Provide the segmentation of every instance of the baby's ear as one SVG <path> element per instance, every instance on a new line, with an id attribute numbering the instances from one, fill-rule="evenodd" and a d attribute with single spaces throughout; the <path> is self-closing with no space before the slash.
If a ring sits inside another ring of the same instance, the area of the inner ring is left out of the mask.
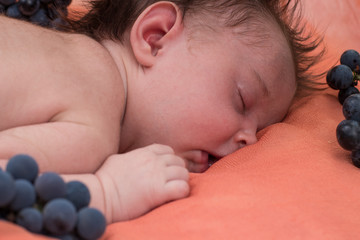
<path id="1" fill-rule="evenodd" d="M 140 64 L 145 67 L 151 67 L 154 63 L 158 54 L 168 41 L 170 41 L 180 34 L 183 28 L 182 21 L 182 15 L 178 7 L 173 3 L 164 1 L 153 4 L 144 10 L 134 23 L 130 33 L 130 41 L 134 55 Z"/>

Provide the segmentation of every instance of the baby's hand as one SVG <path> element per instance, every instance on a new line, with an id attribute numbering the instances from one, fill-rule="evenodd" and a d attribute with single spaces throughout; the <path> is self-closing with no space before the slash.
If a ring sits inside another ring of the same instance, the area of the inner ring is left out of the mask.
<path id="1" fill-rule="evenodd" d="M 189 174 L 183 159 L 175 155 L 171 147 L 155 144 L 150 146 L 132 151 L 124 154 L 113 155 L 108 158 L 100 169 L 96 174 L 101 182 L 104 190 L 106 207 L 105 214 L 109 222 L 114 222 L 128 220 L 141 216 L 152 209 L 167 202 L 187 197 L 190 191 L 188 183 Z"/>

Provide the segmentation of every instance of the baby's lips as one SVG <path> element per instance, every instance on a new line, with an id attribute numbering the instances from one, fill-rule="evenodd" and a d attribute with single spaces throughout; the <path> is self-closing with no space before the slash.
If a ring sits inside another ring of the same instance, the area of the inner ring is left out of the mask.
<path id="1" fill-rule="evenodd" d="M 192 162 L 193 163 L 192 166 L 191 171 L 193 172 L 200 173 L 204 172 L 213 164 L 218 161 L 221 157 L 219 157 L 210 153 L 205 151 L 201 151 L 201 154 L 198 155 L 199 157 L 193 159 Z"/>
<path id="2" fill-rule="evenodd" d="M 199 157 L 198 161 L 194 161 L 197 162 L 199 164 L 208 164 L 209 158 L 209 153 L 205 152 L 206 151 L 201 151 L 200 158 Z"/>
<path id="3" fill-rule="evenodd" d="M 206 164 L 208 161 L 208 156 L 209 154 L 207 152 L 199 150 L 194 150 L 192 151 L 191 151 L 180 153 L 178 155 L 183 158 L 187 160 L 188 161 L 192 162 L 195 164 Z"/>
<path id="4" fill-rule="evenodd" d="M 208 169 L 209 165 L 208 166 L 209 155 L 207 152 L 199 150 L 192 150 L 194 151 L 190 151 L 179 154 L 178 155 L 186 160 L 187 164 L 187 168 L 188 168 L 190 172 L 199 173 L 203 172 Z"/>
<path id="5" fill-rule="evenodd" d="M 213 153 L 205 151 L 199 150 L 193 150 L 195 151 L 191 151 L 180 154 L 179 155 L 186 160 L 187 164 L 187 168 L 188 168 L 190 172 L 201 173 L 205 171 L 213 164 L 221 158 L 222 158 L 220 155 Z"/>

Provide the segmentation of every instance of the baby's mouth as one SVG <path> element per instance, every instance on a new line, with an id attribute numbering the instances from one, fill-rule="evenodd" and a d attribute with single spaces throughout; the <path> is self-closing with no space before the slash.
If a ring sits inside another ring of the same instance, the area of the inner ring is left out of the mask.
<path id="1" fill-rule="evenodd" d="M 219 158 L 211 154 L 209 154 L 208 157 L 208 165 L 210 168 L 213 164 L 219 160 Z"/>
<path id="2" fill-rule="evenodd" d="M 220 159 L 222 157 L 210 152 L 202 150 L 194 150 L 192 151 L 185 152 L 179 155 L 181 157 L 185 159 L 187 163 L 187 168 L 188 168 L 190 172 L 199 173 L 205 172 L 207 169 Z"/>

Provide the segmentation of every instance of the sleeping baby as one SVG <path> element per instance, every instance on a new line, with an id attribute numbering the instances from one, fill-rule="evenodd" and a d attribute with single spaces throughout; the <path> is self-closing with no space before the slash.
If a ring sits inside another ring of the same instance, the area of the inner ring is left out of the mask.
<path id="1" fill-rule="evenodd" d="M 68 20 L 69 26 L 64 32 L 42 28 L 23 21 L 0 17 L 1 94 L 0 149 L 1 167 L 5 166 L 9 158 L 18 153 L 28 154 L 37 159 L 41 172 L 50 171 L 60 172 L 66 180 L 79 180 L 87 184 L 92 196 L 91 204 L 105 214 L 108 223 L 133 219 L 164 203 L 187 197 L 190 192 L 188 181 L 190 172 L 203 172 L 209 167 L 209 163 L 257 141 L 256 132 L 282 120 L 298 91 L 308 84 L 307 70 L 317 59 L 306 56 L 317 47 L 318 42 L 309 42 L 300 29 L 295 28 L 301 19 L 296 18 L 298 1 L 290 1 L 285 5 L 276 0 L 184 0 L 158 1 L 128 0 L 124 1 L 98 0 L 91 3 L 90 11 L 78 20 Z"/>

